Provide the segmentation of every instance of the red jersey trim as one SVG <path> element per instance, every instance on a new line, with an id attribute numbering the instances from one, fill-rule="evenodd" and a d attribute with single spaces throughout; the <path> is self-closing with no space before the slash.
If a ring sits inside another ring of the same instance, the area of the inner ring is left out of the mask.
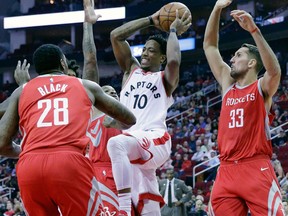
<path id="1" fill-rule="evenodd" d="M 168 132 L 165 132 L 163 136 L 159 138 L 155 139 L 153 139 L 154 145 L 156 146 L 160 145 L 164 145 L 170 138 L 170 136 Z"/>
<path id="2" fill-rule="evenodd" d="M 158 202 L 159 202 L 160 208 L 162 208 L 164 206 L 165 202 L 162 196 L 153 194 L 146 192 L 148 193 L 144 193 L 139 195 L 139 199 L 138 203 L 137 208 L 138 213 L 141 214 L 144 206 L 144 199 L 152 200 Z"/>

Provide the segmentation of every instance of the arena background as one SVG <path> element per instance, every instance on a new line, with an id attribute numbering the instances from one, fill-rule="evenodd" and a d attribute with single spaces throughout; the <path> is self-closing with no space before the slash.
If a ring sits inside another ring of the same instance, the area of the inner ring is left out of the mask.
<path id="1" fill-rule="evenodd" d="M 185 135 L 195 123 L 200 122 L 202 117 L 213 126 L 211 130 L 204 133 L 207 137 L 214 133 L 213 127 L 217 128 L 217 124 L 221 99 L 218 87 L 206 61 L 202 47 L 204 32 L 208 18 L 216 0 L 186 0 L 181 2 L 187 5 L 192 13 L 192 27 L 178 39 L 192 39 L 195 43 L 195 49 L 183 51 L 179 86 L 173 95 L 176 101 L 174 105 L 169 109 L 167 120 L 168 129 L 173 139 L 173 147 L 171 157 L 171 162 L 176 172 L 179 171 L 177 155 L 188 154 L 190 160 L 195 150 L 184 143 L 191 141 Z M 13 28 L 4 29 L 4 19 L 9 17 L 77 11 L 83 11 L 82 0 L 12 0 L 8 1 L 0 0 L 0 102 L 5 100 L 17 86 L 14 80 L 13 73 L 18 60 L 26 59 L 32 64 L 30 71 L 32 77 L 36 76 L 31 58 L 34 50 L 40 45 L 46 43 L 52 43 L 60 46 L 66 55 L 68 59 L 76 59 L 82 70 L 83 64 L 82 41 L 82 23 L 45 26 L 41 27 Z M 271 126 L 273 139 L 273 149 L 282 165 L 284 173 L 288 173 L 288 150 L 287 140 L 288 118 L 288 0 L 236 0 L 221 14 L 220 41 L 220 51 L 227 63 L 235 51 L 244 42 L 253 43 L 251 35 L 242 29 L 228 16 L 231 9 L 243 9 L 250 12 L 262 33 L 276 54 L 281 65 L 282 73 L 281 85 L 274 99 L 274 109 L 276 113 L 276 119 Z M 151 15 L 165 4 L 173 1 L 159 0 L 95 0 L 96 9 L 119 7 L 125 7 L 125 19 L 97 22 L 94 26 L 94 37 L 97 48 L 97 54 L 100 71 L 100 85 L 111 84 L 119 93 L 121 84 L 121 72 L 114 58 L 109 38 L 111 30 L 130 20 Z M 2 157 L 0 161 L 0 215 L 8 210 L 11 203 L 16 213 L 10 215 L 25 215 L 21 209 L 21 202 L 19 197 L 15 167 L 17 160 L 12 160 Z M 194 169 L 196 164 L 192 163 L 189 169 L 179 176 L 187 185 L 191 186 L 195 196 L 202 194 L 204 198 L 204 205 L 209 199 L 209 186 L 213 183 L 205 181 L 205 175 L 201 174 L 201 168 Z M 129 43 L 135 47 L 145 43 L 145 41 L 150 34 L 159 33 L 166 35 L 153 27 L 139 31 L 129 39 Z M 158 170 L 158 178 L 163 178 L 165 167 Z M 284 187 L 283 199 L 287 202 L 287 187 Z M 16 142 L 21 142 L 21 134 L 15 137 Z M 284 131 L 285 136 L 279 135 Z M 200 172 L 196 177 L 195 172 Z"/>

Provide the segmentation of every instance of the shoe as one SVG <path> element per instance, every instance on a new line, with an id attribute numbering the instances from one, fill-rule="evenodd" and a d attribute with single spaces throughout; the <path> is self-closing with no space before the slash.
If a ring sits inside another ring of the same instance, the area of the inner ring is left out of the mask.
<path id="1" fill-rule="evenodd" d="M 126 211 L 122 210 L 120 210 L 118 215 L 121 216 L 128 216 L 128 213 Z"/>

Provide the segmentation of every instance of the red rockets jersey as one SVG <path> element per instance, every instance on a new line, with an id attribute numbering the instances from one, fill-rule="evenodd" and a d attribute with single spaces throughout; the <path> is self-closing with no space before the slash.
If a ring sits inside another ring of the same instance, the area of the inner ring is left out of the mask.
<path id="1" fill-rule="evenodd" d="M 69 150 L 75 150 L 84 154 L 85 149 L 90 140 L 86 135 L 90 120 L 92 104 L 80 79 L 63 75 L 45 75 L 34 78 L 25 85 L 21 94 L 18 108 L 20 119 L 19 126 L 23 135 L 22 146 L 22 155 L 28 152 L 39 150 L 44 152 L 62 149 Z"/>
<path id="2" fill-rule="evenodd" d="M 232 85 L 223 96 L 222 106 L 220 116 L 219 125 L 218 140 L 220 156 L 220 160 L 225 161 L 233 161 L 254 156 L 259 154 L 271 156 L 272 152 L 271 140 L 268 115 L 265 108 L 262 92 L 259 81 L 257 81 L 248 86 L 240 87 L 235 84 Z"/>
<path id="3" fill-rule="evenodd" d="M 91 141 L 89 147 L 89 158 L 93 163 L 100 162 L 111 162 L 107 149 L 107 143 L 110 138 L 115 136 L 121 134 L 121 131 L 117 129 L 113 128 L 107 128 L 102 124 L 105 117 L 105 113 L 100 116 L 92 119 L 90 126 L 88 130 Z"/>

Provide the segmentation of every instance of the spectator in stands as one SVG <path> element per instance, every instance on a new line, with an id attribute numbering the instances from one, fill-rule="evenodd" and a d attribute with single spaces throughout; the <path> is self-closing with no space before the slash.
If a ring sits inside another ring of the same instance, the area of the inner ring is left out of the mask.
<path id="1" fill-rule="evenodd" d="M 215 179 L 217 172 L 218 166 L 216 166 L 220 164 L 220 161 L 218 157 L 217 158 L 217 154 L 216 151 L 212 150 L 210 153 L 210 159 L 206 165 L 208 166 L 206 167 L 214 167 L 210 169 L 206 172 L 205 173 L 205 179 L 206 183 L 207 181 L 211 181 Z"/>
<path id="2" fill-rule="evenodd" d="M 171 110 L 170 108 L 167 114 L 167 118 L 169 118 L 177 115 L 180 114 L 180 111 L 178 110 L 173 106 L 172 105 Z"/>
<path id="3" fill-rule="evenodd" d="M 281 163 L 277 158 L 277 154 L 275 153 L 273 153 L 271 158 L 271 162 L 277 177 L 279 181 L 283 178 L 284 178 L 284 173 Z"/>
<path id="4" fill-rule="evenodd" d="M 187 170 L 191 167 L 192 163 L 190 159 L 189 161 L 189 156 L 188 154 L 184 154 L 183 157 L 183 162 L 181 167 L 178 173 L 178 175 L 179 177 L 183 175 L 184 173 L 185 175 L 186 170 Z"/>
<path id="5" fill-rule="evenodd" d="M 196 143 L 195 136 L 193 135 L 191 135 L 189 141 L 189 143 L 188 143 L 191 150 L 194 152 L 196 151 Z"/>
<path id="6" fill-rule="evenodd" d="M 288 121 L 288 111 L 286 110 L 284 110 L 282 114 L 279 116 L 278 121 L 280 124 L 284 123 Z"/>
<path id="7" fill-rule="evenodd" d="M 13 216 L 15 212 L 14 211 L 13 203 L 10 201 L 9 200 L 6 204 L 6 211 L 4 212 L 4 216 Z"/>
<path id="8" fill-rule="evenodd" d="M 204 116 L 200 116 L 199 119 L 199 124 L 202 129 L 205 129 L 207 123 L 206 122 Z"/>
<path id="9" fill-rule="evenodd" d="M 287 135 L 285 131 L 282 129 L 281 129 L 277 137 L 273 140 L 273 144 L 279 147 L 282 146 L 286 145 L 286 143 L 288 139 L 287 140 Z"/>
<path id="10" fill-rule="evenodd" d="M 288 215 L 288 205 L 287 200 L 284 200 L 283 202 L 283 206 L 285 214 L 286 215 Z"/>
<path id="11" fill-rule="evenodd" d="M 181 169 L 183 161 L 182 156 L 181 154 L 177 153 L 176 156 L 175 160 L 173 160 L 172 165 L 175 169 Z"/>
<path id="12" fill-rule="evenodd" d="M 196 162 L 196 163 L 200 163 L 203 159 L 203 157 L 205 154 L 206 153 L 201 150 L 201 145 L 198 145 L 196 144 L 196 151 L 193 155 L 191 159 L 192 160 Z M 195 142 L 197 143 L 199 141 Z"/>
<path id="13" fill-rule="evenodd" d="M 202 126 L 198 123 L 197 123 L 194 128 L 192 132 L 193 134 L 194 132 L 195 137 L 199 137 L 201 134 L 205 134 L 205 129 L 201 127 Z"/>
<path id="14" fill-rule="evenodd" d="M 206 216 L 208 215 L 206 211 L 205 212 L 206 206 L 207 205 L 204 205 L 202 200 L 201 199 L 197 199 L 196 197 L 195 208 L 190 212 L 189 212 L 188 216 Z"/>
<path id="15" fill-rule="evenodd" d="M 165 204 L 161 209 L 161 216 L 185 216 L 187 215 L 187 211 L 185 205 L 185 203 L 189 201 L 191 199 L 192 193 L 191 189 L 186 185 L 184 181 L 181 180 L 174 177 L 174 169 L 170 169 L 166 171 L 166 175 L 167 179 L 161 180 L 159 182 L 159 189 L 160 193 L 164 199 L 165 203 Z"/>

